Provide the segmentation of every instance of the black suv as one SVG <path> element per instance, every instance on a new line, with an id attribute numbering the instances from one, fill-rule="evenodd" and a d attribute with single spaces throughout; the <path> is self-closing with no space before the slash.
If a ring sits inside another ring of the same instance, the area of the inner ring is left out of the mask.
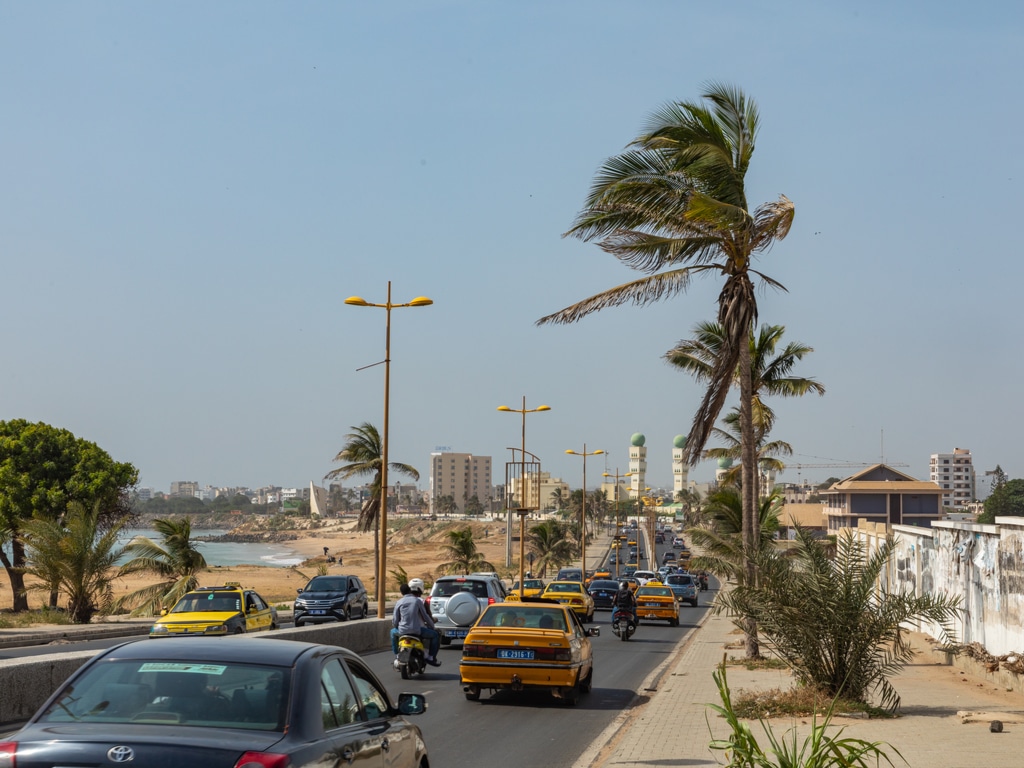
<path id="1" fill-rule="evenodd" d="M 366 589 L 358 577 L 351 575 L 319 575 L 310 580 L 305 587 L 297 590 L 298 594 L 293 606 L 294 625 L 299 628 L 304 624 L 337 621 L 346 621 L 355 617 L 364 618 L 368 615 L 368 598 Z"/>

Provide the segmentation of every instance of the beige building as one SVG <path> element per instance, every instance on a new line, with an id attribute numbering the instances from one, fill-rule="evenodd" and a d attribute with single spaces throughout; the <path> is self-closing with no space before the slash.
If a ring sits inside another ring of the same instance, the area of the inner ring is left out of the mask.
<path id="1" fill-rule="evenodd" d="M 460 514 L 464 512 L 468 500 L 475 496 L 487 510 L 492 490 L 492 461 L 490 456 L 477 456 L 466 453 L 456 453 L 443 452 L 431 454 L 430 497 L 431 511 L 436 512 L 436 499 L 445 496 L 452 496 Z"/>

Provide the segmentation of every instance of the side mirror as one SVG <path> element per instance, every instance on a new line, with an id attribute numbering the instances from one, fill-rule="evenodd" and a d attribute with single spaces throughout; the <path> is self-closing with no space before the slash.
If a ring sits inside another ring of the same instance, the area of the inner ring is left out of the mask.
<path id="1" fill-rule="evenodd" d="M 596 637 L 600 635 L 600 627 L 590 627 L 588 630 L 588 636 Z"/>
<path id="2" fill-rule="evenodd" d="M 297 594 L 302 594 L 304 590 L 303 588 L 297 588 L 296 591 Z"/>
<path id="3" fill-rule="evenodd" d="M 424 713 L 427 708 L 426 698 L 422 693 L 400 693 L 398 699 L 398 709 L 401 714 L 406 715 L 415 715 Z"/>

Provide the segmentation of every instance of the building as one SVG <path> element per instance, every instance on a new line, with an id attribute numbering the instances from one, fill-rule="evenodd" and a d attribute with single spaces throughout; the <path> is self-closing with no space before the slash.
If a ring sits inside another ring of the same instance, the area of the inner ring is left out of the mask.
<path id="1" fill-rule="evenodd" d="M 197 497 L 199 494 L 199 486 L 197 481 L 173 481 L 170 487 L 170 497 Z"/>
<path id="2" fill-rule="evenodd" d="M 899 525 L 929 526 L 941 518 L 943 490 L 934 482 L 919 481 L 884 464 L 876 464 L 832 485 L 822 493 L 828 533 L 834 533 L 843 528 L 856 528 L 861 520 L 888 526 Z"/>
<path id="3" fill-rule="evenodd" d="M 486 510 L 489 506 L 492 483 L 492 460 L 490 456 L 477 456 L 467 453 L 440 452 L 431 454 L 430 495 L 431 512 L 436 513 L 436 500 L 447 495 L 453 498 L 459 513 L 464 513 L 467 501 L 475 495 Z"/>
<path id="4" fill-rule="evenodd" d="M 631 438 L 629 452 L 630 498 L 636 500 L 642 497 L 646 491 L 646 474 L 647 466 L 646 457 L 645 436 L 641 433 L 634 433 Z"/>
<path id="5" fill-rule="evenodd" d="M 942 506 L 952 511 L 959 512 L 967 511 L 967 505 L 977 499 L 975 473 L 970 449 L 955 448 L 953 453 L 944 453 L 932 454 L 930 458 L 929 479 L 940 486 L 942 490 Z"/>
<path id="6" fill-rule="evenodd" d="M 673 483 L 673 499 L 682 491 L 687 489 L 688 481 L 688 472 L 689 466 L 684 460 L 684 452 L 687 439 L 685 435 L 677 435 L 673 441 L 672 461 Z"/>

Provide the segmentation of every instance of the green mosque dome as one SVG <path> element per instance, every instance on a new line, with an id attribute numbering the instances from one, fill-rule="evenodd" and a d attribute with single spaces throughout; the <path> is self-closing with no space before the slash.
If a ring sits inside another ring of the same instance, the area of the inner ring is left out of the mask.
<path id="1" fill-rule="evenodd" d="M 631 445 L 635 447 L 640 447 L 644 446 L 646 438 L 643 434 L 638 432 L 632 435 L 631 440 Z"/>
<path id="2" fill-rule="evenodd" d="M 733 459 L 726 457 L 718 459 L 718 469 L 729 469 L 733 464 Z"/>
<path id="3" fill-rule="evenodd" d="M 687 439 L 685 435 L 677 435 L 673 440 L 673 446 L 680 449 L 685 448 Z"/>

